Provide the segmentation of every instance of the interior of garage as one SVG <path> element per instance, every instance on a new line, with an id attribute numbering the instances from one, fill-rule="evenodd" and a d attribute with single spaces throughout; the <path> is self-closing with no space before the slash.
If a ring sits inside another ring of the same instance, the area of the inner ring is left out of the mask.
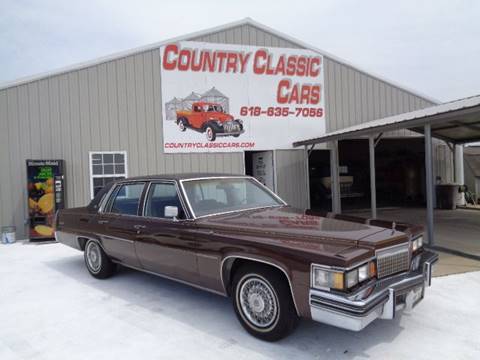
<path id="1" fill-rule="evenodd" d="M 425 187 L 424 140 L 420 136 L 410 138 L 390 138 L 378 139 L 376 147 L 376 153 L 377 203 L 380 208 L 397 207 L 417 207 L 425 205 Z M 370 187 L 368 139 L 350 139 L 339 141 L 339 168 L 342 208 L 346 210 L 370 208 Z M 310 153 L 309 160 L 310 198 L 312 208 L 322 210 L 331 210 L 330 173 L 330 155 L 328 150 L 314 150 Z"/>

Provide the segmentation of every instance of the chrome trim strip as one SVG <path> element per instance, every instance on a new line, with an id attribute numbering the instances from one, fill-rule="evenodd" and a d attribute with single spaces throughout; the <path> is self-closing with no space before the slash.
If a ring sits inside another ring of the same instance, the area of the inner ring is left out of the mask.
<path id="1" fill-rule="evenodd" d="M 108 192 L 105 195 L 102 199 L 99 205 L 100 205 L 98 208 L 97 213 L 104 213 L 105 207 L 108 202 L 110 198 L 112 193 L 116 187 L 116 183 L 115 185 L 112 185 Z"/>
<path id="2" fill-rule="evenodd" d="M 212 255 L 200 253 L 196 252 L 198 253 L 194 253 L 198 256 L 206 258 L 211 259 L 219 260 L 220 258 L 220 256 L 216 255 Z"/>
<path id="3" fill-rule="evenodd" d="M 401 250 L 405 251 L 405 248 L 408 252 L 409 250 L 409 248 L 410 242 L 404 242 L 406 243 L 402 243 L 388 247 L 382 248 L 375 250 L 376 254 L 381 253 L 388 253 L 388 255 L 393 254 L 397 254 L 395 253 L 401 252 Z M 398 248 L 400 250 L 395 250 Z"/>
<path id="4" fill-rule="evenodd" d="M 230 255 L 223 258 L 220 265 L 220 277 L 222 284 L 224 288 L 225 294 L 228 294 L 223 277 L 223 270 L 225 261 L 230 258 L 237 258 L 249 260 L 262 263 L 276 267 L 284 273 L 287 279 L 291 293 L 292 298 L 297 315 L 300 316 L 300 313 L 297 306 L 290 278 L 288 274 L 282 267 L 278 265 L 265 260 L 245 256 L 241 255 Z"/>
<path id="5" fill-rule="evenodd" d="M 235 213 L 239 213 L 249 211 L 257 210 L 262 209 L 266 209 L 279 207 L 283 207 L 285 205 L 274 205 L 270 206 L 263 206 L 250 208 L 246 209 L 238 210 L 234 210 L 216 213 L 209 214 L 207 215 L 198 216 L 194 219 L 198 219 L 211 217 L 219 215 L 226 215 Z"/>
<path id="6" fill-rule="evenodd" d="M 145 189 L 145 186 L 148 182 L 148 180 L 135 180 L 123 179 L 125 180 L 120 180 L 116 182 L 115 183 L 104 197 L 102 200 L 102 204 L 99 208 L 98 213 L 107 214 L 112 214 L 124 216 L 138 216 L 138 215 L 124 214 L 120 214 L 108 212 L 105 212 L 105 207 L 110 201 L 111 196 L 114 191 L 121 186 L 126 185 L 132 184 L 143 183 L 144 185 L 144 189 L 143 187 L 142 193 L 139 199 L 139 206 L 140 207 L 143 193 Z M 138 214 L 139 207 L 137 210 L 137 214 Z"/>
<path id="7" fill-rule="evenodd" d="M 157 219 L 155 220 L 161 219 L 170 221 L 174 221 L 172 219 L 149 216 L 145 216 L 146 206 L 150 190 L 152 185 L 159 184 L 174 184 L 176 191 L 182 207 L 183 211 L 188 218 L 179 220 L 190 220 L 191 217 L 189 212 L 185 211 L 187 210 L 184 201 L 183 197 L 181 194 L 179 186 L 176 180 L 159 179 L 157 180 L 152 180 L 148 182 L 148 185 L 145 193 L 145 197 L 142 205 L 141 217 L 148 219 Z"/>
<path id="8" fill-rule="evenodd" d="M 135 242 L 132 240 L 116 237 L 110 236 L 103 236 L 103 239 L 106 240 L 121 241 L 131 244 L 132 244 Z"/>
<path id="9" fill-rule="evenodd" d="M 227 295 L 221 292 L 192 283 L 172 277 L 144 269 L 116 261 L 115 262 L 112 258 L 112 261 L 123 266 L 136 270 L 163 278 L 184 284 L 185 285 L 191 286 L 198 289 L 203 290 L 219 295 L 226 297 Z"/>
<path id="10" fill-rule="evenodd" d="M 79 249 L 81 249 L 79 240 L 82 238 L 86 239 L 86 242 L 90 241 L 90 240 L 95 242 L 101 247 L 104 252 L 108 255 L 108 254 L 105 249 L 103 245 L 100 240 L 84 236 L 77 236 L 76 239 Z M 83 249 L 82 251 L 84 251 Z"/>
<path id="11" fill-rule="evenodd" d="M 359 317 L 353 316 L 346 314 L 340 314 L 335 311 L 330 309 L 311 306 L 311 314 L 312 320 L 322 323 L 328 324 L 334 326 L 354 331 L 360 331 L 376 319 L 381 316 L 382 307 L 380 306 L 373 310 L 364 317 Z"/>

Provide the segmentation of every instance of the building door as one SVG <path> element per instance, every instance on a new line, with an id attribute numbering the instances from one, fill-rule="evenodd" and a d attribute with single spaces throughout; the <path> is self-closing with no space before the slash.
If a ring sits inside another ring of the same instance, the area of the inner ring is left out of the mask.
<path id="1" fill-rule="evenodd" d="M 273 191 L 276 191 L 275 184 L 275 175 L 274 168 L 273 151 L 269 150 L 270 151 L 245 151 L 245 168 L 246 174 L 254 177 L 260 182 L 266 186 Z"/>

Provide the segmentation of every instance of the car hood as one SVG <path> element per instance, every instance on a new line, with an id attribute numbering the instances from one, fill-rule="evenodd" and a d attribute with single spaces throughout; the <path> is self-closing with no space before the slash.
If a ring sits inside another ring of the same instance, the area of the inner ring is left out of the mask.
<path id="1" fill-rule="evenodd" d="M 278 207 L 236 212 L 211 216 L 198 219 L 198 225 L 217 232 L 228 233 L 233 233 L 237 236 L 255 237 L 257 241 L 298 249 L 333 254 L 338 254 L 344 252 L 350 252 L 359 247 L 372 249 L 384 247 L 408 241 L 408 236 L 403 232 L 358 222 L 335 219 L 333 213 L 326 216 L 309 215 L 303 210 L 293 208 L 289 206 Z"/>
<path id="2" fill-rule="evenodd" d="M 227 114 L 220 112 L 209 112 L 207 117 L 209 118 L 207 119 L 213 118 L 217 120 L 224 121 L 228 121 L 233 120 L 233 116 L 229 114 Z"/>

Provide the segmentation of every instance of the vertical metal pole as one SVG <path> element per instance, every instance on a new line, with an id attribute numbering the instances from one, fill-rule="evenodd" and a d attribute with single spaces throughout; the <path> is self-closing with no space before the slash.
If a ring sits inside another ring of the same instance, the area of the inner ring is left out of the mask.
<path id="1" fill-rule="evenodd" d="M 454 161 L 455 166 L 454 175 L 455 182 L 460 185 L 464 185 L 465 183 L 464 170 L 464 150 L 463 145 L 455 145 L 454 150 L 454 155 L 455 163 Z M 465 205 L 465 198 L 464 193 L 462 193 L 458 195 L 459 197 L 459 201 L 460 205 Z"/>
<path id="2" fill-rule="evenodd" d="M 431 125 L 427 123 L 424 127 L 425 149 L 425 158 L 426 180 L 426 187 L 427 209 L 427 230 L 429 242 L 430 247 L 434 245 L 434 215 L 433 196 L 434 188 L 433 175 L 432 152 L 432 148 Z"/>
<path id="3" fill-rule="evenodd" d="M 340 192 L 339 169 L 339 162 L 338 145 L 338 141 L 332 141 L 330 144 L 330 163 L 331 181 L 332 203 L 332 211 L 335 213 L 341 213 L 341 197 Z"/>
<path id="4" fill-rule="evenodd" d="M 371 202 L 371 215 L 373 219 L 377 219 L 377 211 L 376 188 L 376 184 L 375 161 L 375 140 L 373 136 L 369 136 L 369 156 L 370 176 L 370 180 Z"/>
<path id="5" fill-rule="evenodd" d="M 305 145 L 304 150 L 305 171 L 306 183 L 306 192 L 307 190 L 306 197 L 306 204 L 308 209 L 311 209 L 310 189 L 310 180 L 309 175 L 310 177 L 309 157 L 309 151 L 307 145 Z"/>

